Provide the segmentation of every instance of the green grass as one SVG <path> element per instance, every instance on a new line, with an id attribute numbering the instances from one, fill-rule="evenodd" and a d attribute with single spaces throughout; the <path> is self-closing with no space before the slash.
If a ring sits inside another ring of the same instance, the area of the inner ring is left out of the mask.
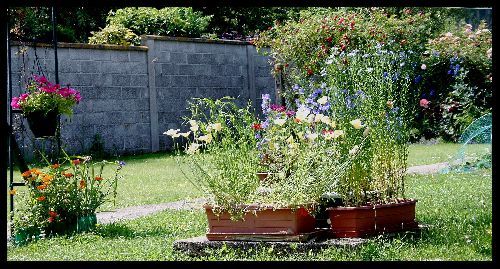
<path id="1" fill-rule="evenodd" d="M 337 260 L 346 261 L 399 260 L 446 260 L 461 261 L 472 260 L 479 261 L 492 261 L 492 180 L 491 169 L 476 171 L 472 173 L 455 173 L 435 175 L 416 175 L 408 177 L 407 186 L 407 196 L 418 199 L 416 210 L 417 221 L 431 226 L 419 238 L 399 237 L 391 239 L 373 239 L 366 245 L 354 250 L 338 248 L 332 248 L 310 253 L 278 253 L 270 249 L 261 248 L 248 251 L 237 251 L 222 248 L 213 252 L 210 256 L 202 258 L 192 258 L 182 253 L 174 252 L 171 246 L 174 240 L 203 235 L 206 231 L 207 223 L 203 210 L 189 211 L 179 211 L 167 210 L 157 214 L 133 220 L 99 226 L 95 232 L 76 235 L 69 237 L 59 237 L 40 240 L 21 247 L 7 247 L 7 260 L 191 260 L 195 259 L 210 260 Z"/>
<path id="2" fill-rule="evenodd" d="M 117 203 L 114 207 L 112 203 L 105 203 L 98 211 L 114 210 L 120 208 L 131 206 L 163 203 L 199 197 L 203 194 L 186 180 L 182 173 L 179 165 L 168 153 L 154 153 L 149 154 L 119 158 L 127 163 L 122 170 L 123 180 L 119 182 L 118 188 Z M 449 156 L 454 156 L 460 147 L 460 144 L 444 144 L 428 145 L 412 144 L 409 149 L 408 166 L 429 164 L 448 161 Z M 484 152 L 487 145 L 470 145 L 470 152 Z M 15 182 L 22 182 L 22 178 L 17 168 L 14 172 Z M 112 176 L 113 172 L 110 166 L 106 171 L 108 176 Z M 26 187 L 17 187 L 20 192 L 26 191 Z M 6 209 L 8 215 L 9 208 Z M 186 166 L 182 169 L 188 169 Z"/>
<path id="3" fill-rule="evenodd" d="M 408 163 L 408 167 L 420 165 L 425 165 L 450 161 L 450 158 L 455 158 L 462 145 L 461 144 L 443 143 L 432 145 L 414 144 L 410 145 L 409 150 Z M 468 156 L 475 156 L 485 154 L 489 148 L 491 151 L 491 144 L 471 144 L 466 146 L 465 154 Z"/>

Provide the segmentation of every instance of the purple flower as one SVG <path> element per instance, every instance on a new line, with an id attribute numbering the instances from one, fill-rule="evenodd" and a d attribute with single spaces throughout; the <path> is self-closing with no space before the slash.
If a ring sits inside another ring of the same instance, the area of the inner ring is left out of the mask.
<path id="1" fill-rule="evenodd" d="M 329 102 L 325 103 L 324 105 L 320 105 L 319 108 L 320 111 L 327 111 L 330 107 L 330 106 Z"/>
<path id="2" fill-rule="evenodd" d="M 289 117 L 291 117 L 295 115 L 295 111 L 289 110 L 290 111 L 286 111 L 286 115 Z"/>

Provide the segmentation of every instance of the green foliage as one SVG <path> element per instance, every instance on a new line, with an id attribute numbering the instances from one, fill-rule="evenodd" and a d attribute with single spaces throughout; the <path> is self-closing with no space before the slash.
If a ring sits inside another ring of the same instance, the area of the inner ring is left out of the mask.
<path id="1" fill-rule="evenodd" d="M 59 42 L 79 42 L 86 43 L 91 31 L 96 30 L 100 27 L 105 27 L 105 18 L 110 8 L 84 7 L 56 7 L 57 17 L 57 33 Z M 14 40 L 32 41 L 52 43 L 52 11 L 50 7 L 17 7 L 8 9 L 11 38 Z"/>
<path id="2" fill-rule="evenodd" d="M 252 36 L 261 31 L 266 30 L 270 27 L 277 21 L 284 21 L 291 18 L 298 17 L 298 11 L 304 8 L 292 7 L 194 7 L 194 11 L 199 11 L 206 16 L 213 16 L 207 28 L 209 32 L 213 33 L 220 38 L 229 39 L 243 38 L 246 36 Z"/>
<path id="3" fill-rule="evenodd" d="M 206 194 L 210 200 L 208 204 L 215 207 L 215 212 L 228 211 L 235 216 L 242 216 L 244 210 L 239 206 L 249 202 L 249 196 L 254 192 L 258 185 L 256 173 L 258 161 L 255 150 L 256 142 L 250 127 L 251 123 L 255 121 L 255 117 L 251 110 L 251 102 L 244 108 L 240 108 L 228 97 L 215 100 L 206 98 L 193 100 L 188 106 L 192 116 L 186 119 L 189 123 L 190 131 L 179 133 L 180 129 L 175 130 L 171 129 L 164 133 L 173 138 L 179 162 L 188 162 L 190 170 L 184 171 L 185 177 Z M 182 146 L 176 141 L 180 136 L 184 142 L 184 152 L 188 154 L 189 158 L 179 157 Z"/>
<path id="4" fill-rule="evenodd" d="M 108 26 L 115 25 L 121 25 L 131 30 L 138 35 L 151 35 L 174 36 L 198 37 L 206 31 L 208 24 L 211 20 L 211 16 L 203 16 L 200 12 L 196 12 L 190 7 L 168 7 L 160 9 L 145 7 L 130 7 L 110 11 L 107 20 Z"/>
<path id="5" fill-rule="evenodd" d="M 120 162 L 115 163 L 105 161 L 91 162 L 91 156 L 76 158 L 66 155 L 64 162 L 60 164 L 49 164 L 45 169 L 34 168 L 21 173 L 28 189 L 24 201 L 24 205 L 19 208 L 14 215 L 14 233 L 22 229 L 36 228 L 43 230 L 48 234 L 53 232 L 61 225 L 72 223 L 80 217 L 94 214 L 97 208 L 108 200 L 110 195 L 116 198 L 117 183 L 120 177 L 119 173 L 124 163 Z M 103 169 L 110 164 L 118 164 L 113 177 L 103 179 Z"/>
<path id="6" fill-rule="evenodd" d="M 340 193 L 347 204 L 361 205 L 360 204 L 385 202 L 404 197 L 404 179 L 407 162 L 409 134 L 407 124 L 409 117 L 409 89 L 410 81 L 404 74 L 402 63 L 406 62 L 407 54 L 390 52 L 383 46 L 375 46 L 371 50 L 335 53 L 329 58 L 324 75 L 327 87 L 324 91 L 329 98 L 329 114 L 336 123 L 337 128 L 349 131 L 345 138 L 345 143 L 338 146 L 339 156 L 350 156 L 354 150 L 359 151 L 346 176 L 341 178 L 336 191 Z"/>
<path id="7" fill-rule="evenodd" d="M 402 9 L 380 8 L 310 8 L 300 12 L 300 19 L 296 21 L 290 20 L 285 23 L 277 24 L 271 29 L 260 34 L 259 38 L 255 43 L 258 49 L 271 47 L 270 53 L 275 62 L 275 71 L 285 73 L 285 91 L 295 83 L 304 84 L 309 79 L 321 81 L 320 72 L 324 67 L 326 58 L 336 49 L 341 51 L 357 49 L 363 49 L 375 42 L 386 44 L 391 44 L 389 49 L 396 51 L 400 49 L 418 52 L 422 51 L 428 38 L 435 36 L 437 32 L 446 25 L 448 10 L 437 8 L 406 8 Z"/>
<path id="8" fill-rule="evenodd" d="M 419 70 L 418 75 L 421 81 L 418 85 L 418 91 L 422 93 L 421 97 L 429 101 L 429 107 L 416 110 L 415 118 L 417 119 L 414 133 L 417 137 L 422 136 L 428 137 L 440 136 L 449 141 L 456 141 L 468 125 L 481 116 L 491 111 L 492 105 L 492 35 L 483 21 L 475 31 L 469 23 L 459 27 L 455 27 L 449 32 L 441 34 L 440 36 L 430 40 L 426 47 L 427 52 L 422 58 L 422 62 L 426 64 L 426 70 Z"/>
<path id="9" fill-rule="evenodd" d="M 140 45 L 141 41 L 140 37 L 139 37 L 133 32 L 129 29 L 120 24 L 114 25 L 108 25 L 104 28 L 97 32 L 91 32 L 92 36 L 89 39 L 89 44 L 112 44 L 128 46 L 135 45 Z"/>
<path id="10" fill-rule="evenodd" d="M 6 260 L 11 261 L 43 260 L 48 261 L 72 260 L 119 261 L 127 260 L 170 261 L 219 261 L 223 260 L 242 261 L 427 261 L 492 261 L 492 177 L 491 170 L 482 170 L 471 173 L 452 173 L 445 175 L 429 175 L 411 176 L 408 181 L 408 194 L 418 199 L 416 215 L 419 223 L 429 225 L 418 237 L 405 234 L 391 238 L 382 237 L 370 239 L 368 243 L 355 248 L 347 248 L 334 246 L 320 250 L 308 252 L 285 251 L 266 247 L 233 250 L 230 246 L 213 249 L 207 256 L 193 257 L 183 252 L 175 251 L 172 246 L 174 241 L 204 235 L 207 225 L 206 214 L 201 210 L 166 210 L 154 215 L 108 224 L 98 224 L 96 231 L 65 237 L 56 237 L 43 239 L 23 246 L 8 246 L 6 250 Z M 439 154 L 433 145 L 426 150 Z M 163 164 L 164 157 L 157 156 Z M 151 162 L 152 158 L 145 158 Z"/>

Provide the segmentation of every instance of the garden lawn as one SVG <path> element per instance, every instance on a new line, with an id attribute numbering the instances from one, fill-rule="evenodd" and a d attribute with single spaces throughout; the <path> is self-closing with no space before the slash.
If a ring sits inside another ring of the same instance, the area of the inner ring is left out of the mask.
<path id="1" fill-rule="evenodd" d="M 106 203 L 97 211 L 103 211 L 132 206 L 163 203 L 193 198 L 201 197 L 202 193 L 191 184 L 183 175 L 181 170 L 182 164 L 178 164 L 174 159 L 171 154 L 163 153 L 148 154 L 135 156 L 128 156 L 119 159 L 125 161 L 126 163 L 122 170 L 123 180 L 119 181 L 116 207 L 111 203 Z M 408 166 L 422 165 L 448 161 L 449 158 L 456 155 L 461 145 L 457 144 L 444 143 L 432 145 L 412 144 L 409 148 Z M 468 146 L 469 152 L 476 153 L 483 153 L 490 145 L 477 144 Z M 17 168 L 14 172 L 15 182 L 22 182 L 22 178 Z M 112 177 L 114 167 L 110 166 L 105 169 L 106 175 Z M 26 187 L 16 187 L 21 195 L 26 189 Z M 7 213 L 11 210 L 7 207 Z"/>
<path id="2" fill-rule="evenodd" d="M 401 260 L 447 260 L 458 261 L 481 260 L 492 261 L 492 180 L 491 169 L 484 169 L 469 173 L 456 173 L 432 175 L 414 175 L 407 178 L 407 197 L 418 199 L 416 213 L 418 222 L 429 225 L 420 238 L 414 238 L 402 236 L 391 239 L 371 239 L 369 243 L 354 250 L 338 248 L 331 248 L 320 251 L 307 253 L 281 253 L 271 249 L 263 248 L 246 251 L 237 251 L 223 248 L 214 252 L 209 256 L 201 258 L 192 258 L 182 253 L 174 252 L 172 248 L 173 241 L 202 235 L 206 232 L 207 224 L 205 213 L 201 210 L 189 211 L 182 210 L 178 211 L 170 210 L 138 219 L 99 226 L 95 232 L 76 235 L 69 237 L 59 237 L 42 240 L 17 247 L 9 246 L 7 250 L 7 260 L 191 260 L 195 259 L 210 260 L 338 260 L 342 261 Z"/>
<path id="3" fill-rule="evenodd" d="M 462 144 L 445 143 L 438 144 L 431 145 L 417 144 L 412 144 L 409 146 L 408 167 L 420 165 L 425 165 L 450 161 L 457 157 Z M 489 150 L 491 151 L 491 144 L 468 144 L 465 148 L 465 154 L 468 158 L 473 156 L 478 157 L 484 154 Z"/>

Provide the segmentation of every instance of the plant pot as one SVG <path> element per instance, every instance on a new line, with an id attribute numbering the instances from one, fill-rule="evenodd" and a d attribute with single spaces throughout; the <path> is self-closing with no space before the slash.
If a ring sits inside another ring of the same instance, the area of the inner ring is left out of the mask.
<path id="1" fill-rule="evenodd" d="M 35 138 L 56 136 L 55 135 L 58 123 L 58 116 L 59 114 L 55 111 L 51 111 L 46 115 L 42 112 L 35 111 L 30 113 L 25 116 L 27 120 L 29 126 L 31 130 L 35 137 Z"/>
<path id="2" fill-rule="evenodd" d="M 375 211 L 373 206 L 362 206 L 358 207 L 339 207 L 327 208 L 333 237 L 339 238 L 348 237 L 363 237 L 375 234 Z"/>
<path id="3" fill-rule="evenodd" d="M 34 237 L 35 239 L 39 239 L 40 237 L 40 229 L 37 227 L 28 227 L 26 228 L 21 228 L 17 230 L 13 237 L 13 240 L 16 245 L 21 245 L 28 242 L 30 240 Z"/>
<path id="4" fill-rule="evenodd" d="M 207 239 L 212 241 L 223 240 L 239 240 L 252 241 L 265 238 L 271 239 L 277 236 L 292 238 L 291 237 L 307 233 L 311 233 L 315 231 L 315 218 L 307 212 L 307 210 L 303 207 L 293 210 L 290 208 L 273 208 L 269 207 L 264 209 L 250 206 L 245 207 L 245 213 L 243 219 L 235 221 L 231 220 L 229 213 L 224 212 L 218 216 L 214 214 L 211 206 L 206 205 L 204 206 L 207 216 L 209 229 L 207 234 Z"/>
<path id="5" fill-rule="evenodd" d="M 415 207 L 417 200 L 410 200 L 397 203 L 375 205 L 376 221 L 376 225 L 375 229 L 378 233 L 397 232 L 417 228 L 418 224 L 415 220 Z"/>
<path id="6" fill-rule="evenodd" d="M 337 238 L 348 237 L 363 237 L 391 232 L 399 232 L 413 229 L 418 227 L 418 224 L 415 220 L 415 207 L 417 200 L 412 199 L 396 203 L 373 205 L 375 206 L 347 207 L 336 207 L 326 208 L 329 213 L 329 218 L 333 236 Z"/>
<path id="7" fill-rule="evenodd" d="M 71 218 L 61 221 L 57 221 L 49 224 L 46 230 L 46 234 L 49 235 L 57 234 L 61 235 L 68 234 L 75 232 L 80 233 L 78 232 L 83 232 L 91 230 L 94 228 L 96 223 L 97 223 L 96 214 L 90 214 L 78 217 Z"/>

